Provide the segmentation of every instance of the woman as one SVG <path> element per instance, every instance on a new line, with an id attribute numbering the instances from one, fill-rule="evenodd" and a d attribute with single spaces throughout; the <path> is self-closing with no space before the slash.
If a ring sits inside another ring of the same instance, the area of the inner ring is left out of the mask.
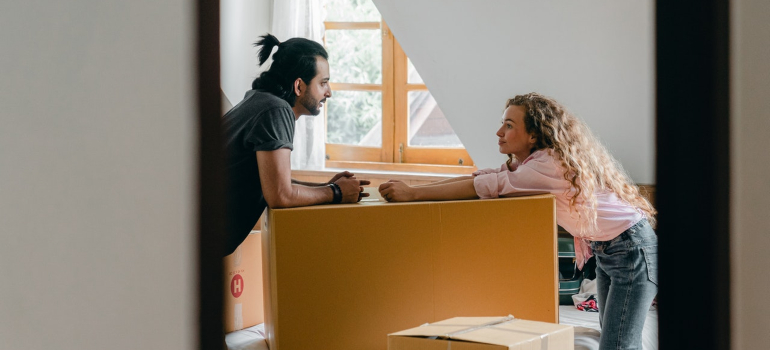
<path id="1" fill-rule="evenodd" d="M 467 176 L 421 186 L 409 186 L 402 182 L 392 180 L 379 186 L 380 194 L 389 201 L 441 200 L 503 197 L 546 192 L 556 196 L 557 223 L 574 236 L 578 268 L 583 268 L 584 262 L 594 254 L 597 259 L 597 276 L 599 315 L 602 332 L 600 342 L 600 349 L 642 349 L 641 336 L 647 312 L 657 292 L 657 237 L 652 228 L 656 211 L 642 195 L 619 164 L 595 138 L 585 124 L 567 111 L 564 106 L 552 99 L 536 93 L 517 96 L 507 101 L 501 128 L 497 131 L 499 151 L 510 158 L 498 169 L 484 169 Z"/>

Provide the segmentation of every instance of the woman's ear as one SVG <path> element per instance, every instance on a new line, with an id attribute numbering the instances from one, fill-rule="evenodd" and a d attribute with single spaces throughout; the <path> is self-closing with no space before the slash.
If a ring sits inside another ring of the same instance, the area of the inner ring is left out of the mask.
<path id="1" fill-rule="evenodd" d="M 297 95 L 295 96 L 300 96 L 304 87 L 304 83 L 301 78 L 297 78 L 293 84 L 293 92 Z"/>

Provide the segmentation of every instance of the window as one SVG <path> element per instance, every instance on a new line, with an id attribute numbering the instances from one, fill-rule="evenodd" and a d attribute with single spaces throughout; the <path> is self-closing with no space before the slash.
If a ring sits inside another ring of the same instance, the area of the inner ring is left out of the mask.
<path id="1" fill-rule="evenodd" d="M 326 102 L 326 166 L 336 168 L 365 168 L 375 170 L 392 170 L 458 173 L 470 173 L 475 169 L 473 162 L 416 70 L 392 34 L 371 0 L 329 0 L 327 6 L 325 45 L 329 54 L 331 82 L 333 97 Z"/>

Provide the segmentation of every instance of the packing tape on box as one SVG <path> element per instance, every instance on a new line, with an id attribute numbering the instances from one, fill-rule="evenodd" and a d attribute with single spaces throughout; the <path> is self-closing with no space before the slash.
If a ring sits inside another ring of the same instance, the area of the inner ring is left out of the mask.
<path id="1" fill-rule="evenodd" d="M 489 322 L 479 325 L 444 325 L 449 326 L 468 327 L 468 328 L 461 330 L 445 334 L 444 336 L 448 338 L 452 336 L 458 335 L 471 332 L 480 329 L 495 325 L 501 324 L 517 320 L 511 315 L 507 316 L 507 317 L 497 320 Z"/>
<path id="2" fill-rule="evenodd" d="M 484 328 L 489 328 L 509 332 L 529 334 L 539 336 L 541 340 L 540 350 L 547 350 L 548 346 L 548 333 L 531 332 L 522 330 L 516 330 L 494 327 L 495 326 L 518 321 L 520 321 L 511 315 L 507 316 L 507 317 L 480 325 L 471 325 L 451 324 L 453 325 L 442 324 L 442 326 L 449 326 L 468 327 L 468 328 L 453 332 L 447 333 L 439 337 L 448 340 L 447 345 L 447 350 L 451 350 L 452 339 L 451 337 Z M 426 326 L 431 324 L 427 323 L 421 326 Z"/>
<path id="3" fill-rule="evenodd" d="M 548 346 L 548 334 L 546 333 L 531 332 L 522 330 L 514 330 L 495 327 L 490 327 L 490 328 L 498 330 L 519 333 L 529 334 L 539 336 L 541 340 L 541 347 L 540 345 L 541 350 L 547 350 Z M 508 322 L 513 322 L 518 320 L 512 320 L 514 321 L 510 321 Z"/>

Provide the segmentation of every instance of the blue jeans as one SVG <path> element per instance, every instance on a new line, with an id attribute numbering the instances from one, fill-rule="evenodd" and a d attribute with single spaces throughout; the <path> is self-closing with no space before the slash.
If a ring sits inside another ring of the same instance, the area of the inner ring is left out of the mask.
<path id="1" fill-rule="evenodd" d="M 591 246 L 597 262 L 596 271 L 598 293 L 597 297 L 601 330 L 600 350 L 642 349 L 642 332 L 648 311 L 658 290 L 657 267 L 657 236 L 645 218 L 610 241 L 592 241 Z"/>

